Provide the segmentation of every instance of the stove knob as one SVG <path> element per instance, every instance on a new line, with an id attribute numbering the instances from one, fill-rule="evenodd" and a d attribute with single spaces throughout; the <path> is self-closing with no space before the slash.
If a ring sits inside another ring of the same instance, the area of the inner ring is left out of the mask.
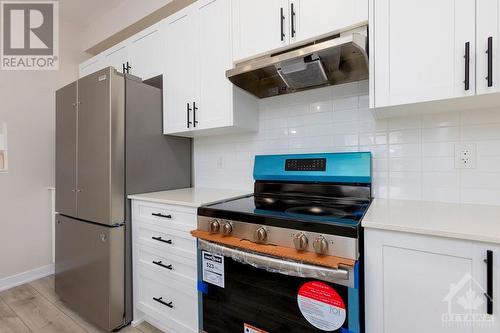
<path id="1" fill-rule="evenodd" d="M 233 230 L 232 225 L 228 222 L 229 223 L 225 223 L 222 228 L 222 232 L 224 236 L 227 236 L 231 234 Z"/>
<path id="2" fill-rule="evenodd" d="M 216 219 L 214 219 L 209 225 L 209 232 L 212 234 L 219 233 L 220 229 L 220 222 Z"/>
<path id="3" fill-rule="evenodd" d="M 265 241 L 267 237 L 267 233 L 264 227 L 259 227 L 259 228 L 255 230 L 254 235 L 255 240 L 258 242 L 263 242 Z"/>
<path id="4" fill-rule="evenodd" d="M 322 236 L 317 236 L 313 244 L 313 247 L 316 253 L 319 254 L 325 254 L 328 250 L 328 243 L 326 239 Z"/>
<path id="5" fill-rule="evenodd" d="M 293 242 L 296 250 L 301 251 L 307 249 L 308 241 L 307 237 L 302 233 L 298 233 L 300 234 L 295 235 L 293 239 Z"/>

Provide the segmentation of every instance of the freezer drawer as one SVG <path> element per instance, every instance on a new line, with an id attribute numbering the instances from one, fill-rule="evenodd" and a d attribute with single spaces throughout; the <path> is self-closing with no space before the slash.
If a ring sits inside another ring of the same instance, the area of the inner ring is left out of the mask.
<path id="1" fill-rule="evenodd" d="M 124 320 L 124 227 L 111 228 L 106 226 L 84 222 L 61 215 L 56 216 L 56 264 L 55 287 L 57 295 L 74 310 L 93 323 L 108 331 L 121 326 Z"/>

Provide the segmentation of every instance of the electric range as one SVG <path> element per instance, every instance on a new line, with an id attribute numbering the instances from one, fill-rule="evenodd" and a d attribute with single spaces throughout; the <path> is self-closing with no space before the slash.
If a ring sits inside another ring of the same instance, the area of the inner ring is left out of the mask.
<path id="1" fill-rule="evenodd" d="M 202 326 L 205 333 L 249 332 L 270 333 L 308 333 L 319 332 L 364 333 L 363 276 L 363 245 L 361 221 L 371 202 L 371 153 L 336 153 L 328 154 L 275 155 L 256 156 L 254 167 L 254 194 L 198 208 L 198 229 L 192 233 L 198 238 L 199 278 L 198 286 L 202 303 Z"/>

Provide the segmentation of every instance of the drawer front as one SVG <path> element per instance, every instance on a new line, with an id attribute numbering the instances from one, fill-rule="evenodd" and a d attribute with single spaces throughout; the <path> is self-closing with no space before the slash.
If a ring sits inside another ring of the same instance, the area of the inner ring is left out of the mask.
<path id="1" fill-rule="evenodd" d="M 158 314 L 163 318 L 170 318 L 180 323 L 193 330 L 197 330 L 198 326 L 198 297 L 196 287 L 192 285 L 185 284 L 178 280 L 168 282 L 160 281 L 155 273 L 147 269 L 145 269 L 139 272 L 139 303 L 141 307 L 147 314 L 149 309 L 154 313 Z"/>
<path id="2" fill-rule="evenodd" d="M 168 230 L 164 228 L 159 228 L 152 225 L 140 224 L 134 229 L 137 234 L 137 238 L 140 244 L 152 247 L 163 252 L 165 255 L 172 254 L 177 254 L 183 256 L 196 257 L 196 238 L 192 237 L 189 233 L 172 230 Z"/>
<path id="3" fill-rule="evenodd" d="M 144 269 L 153 271 L 158 274 L 159 278 L 166 282 L 174 279 L 189 280 L 193 282 L 194 289 L 196 288 L 197 274 L 197 262 L 196 257 L 189 259 L 184 257 L 180 257 L 176 255 L 166 255 L 162 251 L 143 245 L 138 245 L 137 251 L 138 257 L 138 268 L 141 272 Z"/>
<path id="4" fill-rule="evenodd" d="M 195 208 L 190 208 L 186 207 L 165 205 L 145 202 L 134 202 L 134 216 L 136 221 L 153 223 L 162 226 L 166 226 L 166 227 L 189 231 L 195 229 L 197 225 L 196 210 Z"/>

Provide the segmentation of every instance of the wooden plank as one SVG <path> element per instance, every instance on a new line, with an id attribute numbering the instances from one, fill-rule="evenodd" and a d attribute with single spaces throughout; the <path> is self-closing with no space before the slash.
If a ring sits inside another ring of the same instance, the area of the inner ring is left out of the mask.
<path id="1" fill-rule="evenodd" d="M 44 278 L 31 282 L 30 285 L 39 293 L 52 303 L 55 303 L 61 300 L 59 298 L 58 296 L 55 292 L 54 279 L 54 277 L 55 276 L 51 275 Z"/>
<path id="2" fill-rule="evenodd" d="M 16 314 L 9 308 L 7 304 L 0 299 L 0 333 L 20 333 L 31 332 L 28 328 Z"/>
<path id="3" fill-rule="evenodd" d="M 31 286 L 26 284 L 6 291 L 0 294 L 0 297 L 23 321 L 30 330 L 36 333 L 87 333 L 71 319 L 41 295 Z"/>
<path id="4" fill-rule="evenodd" d="M 249 251 L 280 258 L 284 258 L 302 262 L 336 269 L 340 265 L 353 267 L 355 263 L 354 260 L 328 255 L 318 255 L 312 252 L 299 252 L 292 248 L 274 245 L 259 244 L 231 236 L 223 236 L 219 234 L 211 234 L 208 232 L 195 230 L 190 232 L 192 235 L 200 239 L 238 249 Z"/>
<path id="5" fill-rule="evenodd" d="M 161 333 L 163 332 L 152 325 L 146 322 L 143 322 L 139 325 L 135 327 L 140 331 L 144 333 Z"/>

